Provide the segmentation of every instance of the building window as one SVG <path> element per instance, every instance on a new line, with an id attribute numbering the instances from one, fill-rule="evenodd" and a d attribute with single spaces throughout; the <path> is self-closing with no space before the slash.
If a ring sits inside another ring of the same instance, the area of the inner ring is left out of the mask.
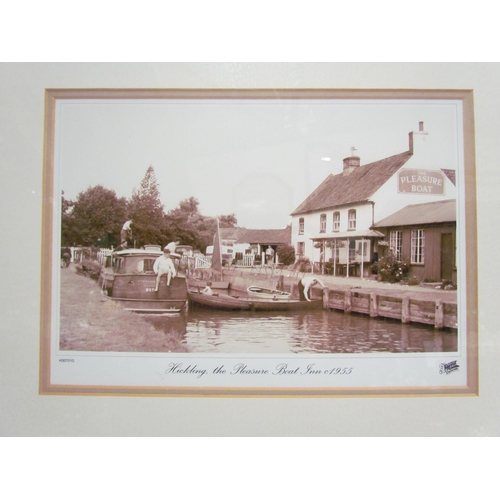
<path id="1" fill-rule="evenodd" d="M 304 218 L 300 218 L 299 221 L 299 233 L 300 235 L 304 234 Z"/>
<path id="2" fill-rule="evenodd" d="M 355 209 L 351 209 L 348 213 L 348 229 L 351 230 L 355 230 L 356 228 L 356 211 Z"/>
<path id="3" fill-rule="evenodd" d="M 333 215 L 333 231 L 336 232 L 340 231 L 340 212 L 334 212 Z"/>
<path id="4" fill-rule="evenodd" d="M 325 233 L 326 231 L 326 222 L 327 218 L 326 214 L 321 214 L 320 217 L 320 233 Z"/>
<path id="5" fill-rule="evenodd" d="M 356 240 L 356 255 L 358 255 L 363 262 L 371 261 L 370 260 L 370 240 Z"/>
<path id="6" fill-rule="evenodd" d="M 297 253 L 299 257 L 300 257 L 304 256 L 305 250 L 305 243 L 303 242 L 298 242 L 297 247 Z"/>
<path id="7" fill-rule="evenodd" d="M 390 233 L 389 246 L 391 250 L 397 259 L 397 260 L 401 260 L 402 258 L 402 231 L 391 231 Z"/>
<path id="8" fill-rule="evenodd" d="M 421 229 L 416 230 L 411 230 L 411 264 L 424 264 L 424 259 L 425 237 L 425 231 Z"/>

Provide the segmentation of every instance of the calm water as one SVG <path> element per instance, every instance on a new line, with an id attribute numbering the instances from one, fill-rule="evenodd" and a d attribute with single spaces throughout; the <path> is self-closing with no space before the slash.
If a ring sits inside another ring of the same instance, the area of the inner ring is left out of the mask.
<path id="1" fill-rule="evenodd" d="M 457 336 L 455 332 L 439 331 L 427 326 L 403 324 L 395 321 L 375 319 L 365 316 L 334 311 L 288 312 L 239 312 L 217 311 L 190 306 L 188 314 L 171 317 L 149 317 L 148 321 L 169 334 L 175 333 L 187 346 L 191 352 L 206 353 L 256 353 L 267 354 L 280 353 L 351 353 L 374 352 L 452 352 L 457 350 Z"/>

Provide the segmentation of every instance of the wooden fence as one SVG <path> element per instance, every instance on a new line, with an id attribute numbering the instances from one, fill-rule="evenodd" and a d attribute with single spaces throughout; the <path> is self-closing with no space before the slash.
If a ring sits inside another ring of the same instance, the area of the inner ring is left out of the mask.
<path id="1" fill-rule="evenodd" d="M 236 262 L 236 266 L 239 267 L 254 267 L 255 259 L 255 255 L 253 254 L 245 254 L 242 259 L 238 259 Z"/>
<path id="2" fill-rule="evenodd" d="M 195 269 L 207 269 L 211 268 L 211 257 L 209 257 L 201 255 L 196 255 L 195 258 Z"/>
<path id="3" fill-rule="evenodd" d="M 113 248 L 103 248 L 81 247 L 71 247 L 72 258 L 71 262 L 80 263 L 85 260 L 91 260 L 97 262 L 101 265 L 104 265 L 106 258 L 113 252 Z"/>

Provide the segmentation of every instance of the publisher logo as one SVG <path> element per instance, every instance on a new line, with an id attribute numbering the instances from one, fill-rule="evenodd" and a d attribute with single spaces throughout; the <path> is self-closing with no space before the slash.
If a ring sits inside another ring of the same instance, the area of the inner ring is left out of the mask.
<path id="1" fill-rule="evenodd" d="M 441 363 L 439 366 L 440 370 L 439 371 L 440 374 L 448 374 L 454 371 L 458 370 L 459 366 L 456 360 L 448 363 Z"/>

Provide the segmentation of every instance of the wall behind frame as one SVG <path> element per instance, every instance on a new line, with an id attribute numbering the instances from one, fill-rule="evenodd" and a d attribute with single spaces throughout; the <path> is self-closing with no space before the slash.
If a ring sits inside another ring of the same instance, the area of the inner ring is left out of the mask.
<path id="1" fill-rule="evenodd" d="M 3 268 L 0 289 L 0 343 L 1 403 L 0 434 L 5 436 L 140 435 L 316 435 L 320 436 L 423 435 L 499 435 L 500 398 L 496 382 L 500 377 L 498 319 L 493 312 L 497 308 L 499 260 L 496 255 L 500 202 L 496 190 L 500 177 L 498 166 L 500 126 L 500 65 L 491 63 L 353 64 L 347 63 L 215 64 L 78 64 L 0 64 L 0 140 L 2 181 L 0 187 L 2 261 L 11 263 Z M 475 107 L 479 250 L 480 397 L 471 398 L 230 399 L 91 397 L 50 397 L 38 395 L 39 345 L 39 297 L 44 88 L 89 88 L 180 87 L 353 88 L 473 88 Z"/>

